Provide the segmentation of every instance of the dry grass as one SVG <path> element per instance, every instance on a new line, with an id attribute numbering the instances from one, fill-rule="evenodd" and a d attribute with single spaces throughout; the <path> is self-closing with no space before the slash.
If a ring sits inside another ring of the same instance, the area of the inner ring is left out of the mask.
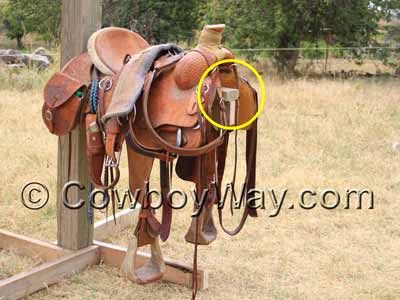
<path id="1" fill-rule="evenodd" d="M 395 75 L 396 68 L 383 64 L 381 61 L 367 58 L 363 60 L 362 64 L 356 64 L 356 58 L 352 57 L 347 58 L 336 58 L 330 57 L 325 68 L 325 59 L 319 59 L 299 58 L 298 62 L 296 66 L 296 71 L 303 77 L 309 77 L 313 78 L 318 77 L 329 76 L 344 77 L 355 76 L 353 77 L 365 76 L 384 75 L 388 77 Z M 264 59 L 255 64 L 259 69 L 263 69 L 268 76 L 278 77 L 277 71 L 271 59 Z M 394 53 L 392 60 L 397 59 Z"/>
<path id="2" fill-rule="evenodd" d="M 267 210 L 260 212 L 260 217 L 249 221 L 242 233 L 233 239 L 220 233 L 216 242 L 208 247 L 201 247 L 199 255 L 200 263 L 210 271 L 210 288 L 198 294 L 201 299 L 400 299 L 400 227 L 398 219 L 400 170 L 396 162 L 400 154 L 392 150 L 391 143 L 400 139 L 399 81 L 308 81 L 300 80 L 289 82 L 267 81 L 268 104 L 260 119 L 260 134 L 258 164 L 258 187 L 264 189 L 273 188 L 277 190 L 289 189 L 284 209 L 278 217 L 270 219 L 271 203 L 266 197 Z M 0 121 L 1 145 L 0 149 L 2 182 L 0 190 L 0 228 L 51 241 L 56 237 L 55 207 L 56 157 L 57 138 L 48 134 L 41 120 L 41 90 L 27 92 L 0 90 Z M 188 289 L 170 284 L 160 283 L 143 287 L 124 281 L 120 276 L 118 270 L 101 265 L 91 268 L 45 291 L 35 294 L 27 299 L 188 299 L 191 293 Z M 287 209 L 290 203 L 297 203 L 298 193 L 305 188 L 313 188 L 318 191 L 332 187 L 342 193 L 349 188 L 368 188 L 375 191 L 375 210 L 343 210 L 328 211 L 319 207 L 313 210 Z M 170 239 L 163 247 L 166 255 L 189 262 L 192 258 L 193 248 L 182 240 L 189 223 L 190 208 L 174 215 L 173 231 Z M 36 212 L 29 211 L 20 204 L 19 192 L 24 183 L 32 180 L 40 181 L 48 185 L 52 196 L 46 208 Z M 36 263 L 17 257 L 12 253 L 0 252 L 0 279 L 14 274 Z M 111 241 L 125 245 L 128 231 L 113 237 Z M 229 160 L 227 173 L 231 174 L 233 160 Z M 189 186 L 177 180 L 175 186 Z M 123 178 L 121 189 L 125 188 L 127 180 Z M 241 166 L 239 177 L 244 174 Z"/>

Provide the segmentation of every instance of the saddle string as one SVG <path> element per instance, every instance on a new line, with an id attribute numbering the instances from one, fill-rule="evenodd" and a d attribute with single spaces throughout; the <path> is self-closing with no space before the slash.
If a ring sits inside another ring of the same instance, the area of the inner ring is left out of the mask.
<path id="1" fill-rule="evenodd" d="M 194 251 L 193 262 L 192 285 L 192 300 L 196 300 L 195 299 L 197 295 L 198 285 L 198 278 L 197 274 L 198 266 L 198 251 L 199 225 L 199 218 L 201 213 L 201 209 L 199 213 L 192 217 L 196 218 L 195 225 L 195 236 Z M 196 192 L 198 195 L 198 197 L 201 197 L 204 189 L 206 188 L 205 178 L 204 161 L 205 163 L 204 155 L 197 158 L 197 165 L 198 179 L 196 185 Z M 196 212 L 198 208 L 199 209 L 195 202 Z M 199 208 L 204 210 L 204 206 Z"/>
<path id="2" fill-rule="evenodd" d="M 192 300 L 196 300 L 195 299 L 197 295 L 198 283 L 197 271 L 198 267 L 198 250 L 199 228 L 199 218 L 201 213 L 201 209 L 204 209 L 203 205 L 198 208 L 195 202 L 196 211 L 200 209 L 199 213 L 193 217 L 197 218 L 196 219 L 195 224 L 195 240 L 193 262 L 192 285 Z M 204 165 L 205 161 L 205 155 L 207 154 L 203 154 L 197 157 L 197 164 L 196 169 L 197 167 L 198 178 L 196 184 L 196 192 L 198 197 L 202 197 L 203 189 L 207 188 L 207 183 L 204 181 L 206 180 L 205 175 Z M 198 110 L 199 117 L 200 129 L 202 133 L 202 138 L 203 142 L 207 142 L 207 124 L 199 111 Z"/>
<path id="3" fill-rule="evenodd" d="M 247 169 L 245 183 L 245 187 L 246 191 L 254 189 L 255 181 L 255 161 L 256 157 L 255 152 L 256 152 L 257 136 L 257 121 L 255 121 L 250 129 L 246 130 L 246 161 Z M 231 236 L 237 235 L 242 229 L 251 211 L 248 205 L 248 198 L 246 197 L 245 209 L 240 222 L 237 227 L 232 230 L 228 230 L 224 225 L 223 222 L 222 210 L 218 209 L 219 222 L 222 229 L 225 233 Z M 251 215 L 256 217 L 256 211 Z M 224 159 L 223 157 L 220 159 Z"/>
<path id="4" fill-rule="evenodd" d="M 163 211 L 162 212 L 161 230 L 160 235 L 162 241 L 166 241 L 168 239 L 170 232 L 172 216 L 172 208 L 169 202 L 168 196 L 170 189 L 170 161 L 168 160 L 164 161 L 160 159 L 160 177 L 161 191 Z"/>
<path id="5" fill-rule="evenodd" d="M 234 146 L 234 167 L 232 181 L 232 187 L 233 189 L 231 195 L 230 207 L 231 215 L 232 217 L 234 214 L 234 204 L 232 200 L 235 198 L 235 200 L 237 200 L 234 192 L 234 188 L 236 184 L 237 165 L 238 159 L 238 132 L 236 129 L 235 133 Z"/>
<path id="6" fill-rule="evenodd" d="M 110 192 L 111 192 L 112 211 L 113 215 L 114 222 L 115 226 L 117 224 L 116 217 L 116 211 L 115 196 L 115 192 L 113 188 L 112 188 Z M 110 168 L 110 172 L 111 182 L 115 181 L 114 180 L 114 173 L 112 168 Z M 108 196 L 108 189 L 106 193 Z M 108 207 L 108 204 L 107 205 Z"/>
<path id="7" fill-rule="evenodd" d="M 109 194 L 107 188 L 105 191 L 104 189 L 103 205 L 104 205 L 107 200 L 106 211 L 106 220 L 108 217 L 108 210 Z M 104 170 L 104 183 L 107 187 L 108 183 L 108 170 L 107 166 Z"/>
<path id="8" fill-rule="evenodd" d="M 199 222 L 199 216 L 195 216 L 196 220 L 196 224 L 195 228 L 196 228 L 194 252 L 193 264 L 192 283 L 192 300 L 195 300 L 197 294 L 198 284 L 197 279 L 198 281 L 197 274 L 197 266 L 198 248 Z"/>

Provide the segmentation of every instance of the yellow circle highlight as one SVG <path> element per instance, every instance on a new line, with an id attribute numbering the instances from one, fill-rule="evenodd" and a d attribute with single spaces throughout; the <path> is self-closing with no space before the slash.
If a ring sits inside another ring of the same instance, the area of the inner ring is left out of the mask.
<path id="1" fill-rule="evenodd" d="M 236 59 L 226 59 L 217 62 L 210 66 L 203 74 L 199 82 L 197 90 L 197 101 L 201 112 L 204 117 L 213 125 L 218 128 L 226 130 L 237 130 L 245 128 L 252 124 L 259 116 L 261 113 L 265 104 L 265 89 L 264 82 L 260 75 L 255 68 L 246 62 L 242 60 Z M 258 80 L 260 84 L 261 88 L 261 102 L 255 115 L 251 119 L 244 123 L 240 125 L 234 126 L 226 126 L 219 123 L 215 121 L 206 113 L 202 104 L 201 97 L 201 89 L 204 81 L 208 74 L 215 68 L 220 65 L 226 63 L 235 63 L 240 64 L 246 67 L 252 71 Z"/>

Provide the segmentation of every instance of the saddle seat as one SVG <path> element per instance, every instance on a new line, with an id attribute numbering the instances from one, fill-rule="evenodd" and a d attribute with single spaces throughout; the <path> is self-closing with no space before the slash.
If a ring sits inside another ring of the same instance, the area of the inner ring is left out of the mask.
<path id="1" fill-rule="evenodd" d="M 123 28 L 109 27 L 110 28 L 105 28 L 94 33 L 90 38 L 88 42 L 88 52 L 91 59 L 94 64 L 103 74 L 111 76 L 119 72 L 122 68 L 128 56 L 132 56 L 144 50 L 149 47 L 149 44 L 139 35 L 134 32 Z"/>

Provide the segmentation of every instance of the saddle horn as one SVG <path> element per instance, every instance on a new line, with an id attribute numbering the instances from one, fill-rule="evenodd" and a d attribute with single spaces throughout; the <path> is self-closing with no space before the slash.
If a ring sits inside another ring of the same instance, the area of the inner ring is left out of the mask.
<path id="1" fill-rule="evenodd" d="M 200 34 L 198 45 L 180 60 L 176 67 L 176 72 L 175 80 L 180 89 L 186 90 L 192 88 L 197 85 L 202 75 L 207 69 L 210 66 L 217 61 L 228 58 L 233 58 L 232 52 L 221 46 L 222 36 L 225 28 L 225 24 L 219 24 L 217 25 L 206 25 Z"/>

